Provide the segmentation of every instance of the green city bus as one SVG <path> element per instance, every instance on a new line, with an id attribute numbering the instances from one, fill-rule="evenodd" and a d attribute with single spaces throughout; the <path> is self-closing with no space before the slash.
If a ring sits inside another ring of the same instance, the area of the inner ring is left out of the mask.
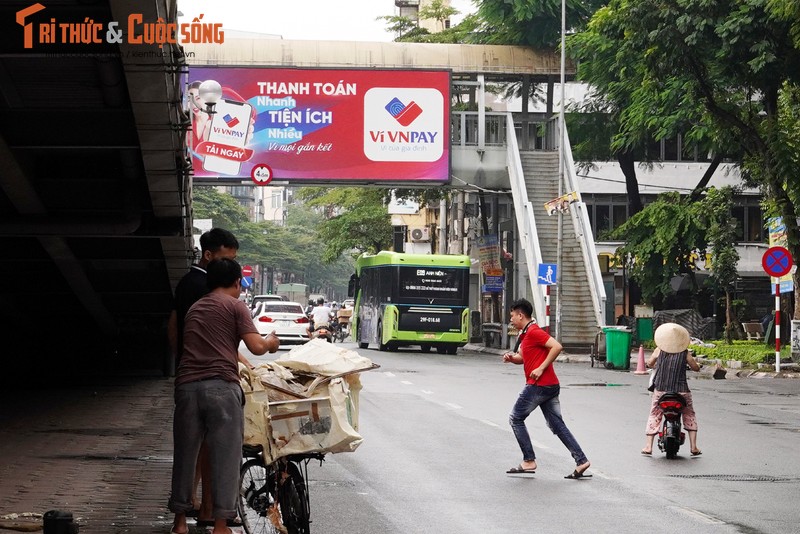
<path id="1" fill-rule="evenodd" d="M 455 354 L 457 349 L 467 343 L 470 314 L 468 307 L 470 260 L 466 255 L 436 255 L 410 254 L 382 251 L 375 255 L 363 254 L 356 260 L 356 272 L 351 278 L 348 292 L 355 300 L 351 331 L 360 348 L 367 348 L 371 343 L 383 351 L 392 351 L 401 346 L 420 346 L 424 353 L 436 348 L 439 353 Z"/>

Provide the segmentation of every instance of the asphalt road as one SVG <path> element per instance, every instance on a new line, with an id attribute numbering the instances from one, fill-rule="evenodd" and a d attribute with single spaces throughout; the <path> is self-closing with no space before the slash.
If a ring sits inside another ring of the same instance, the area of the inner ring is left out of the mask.
<path id="1" fill-rule="evenodd" d="M 386 353 L 368 349 L 358 351 L 382 367 L 361 375 L 360 432 L 365 440 L 355 452 L 328 456 L 323 465 L 309 464 L 313 534 L 435 533 L 440 534 L 551 532 L 675 533 L 681 531 L 763 533 L 800 532 L 800 483 L 800 397 L 798 380 L 769 378 L 724 380 L 694 379 L 690 382 L 698 416 L 700 457 L 689 457 L 688 439 L 676 460 L 668 460 L 656 450 L 651 458 L 640 454 L 649 402 L 646 376 L 591 367 L 585 363 L 555 364 L 562 385 L 561 402 L 564 419 L 591 460 L 593 479 L 565 480 L 575 464 L 559 440 L 549 432 L 538 410 L 528 420 L 539 466 L 535 475 L 507 476 L 504 471 L 522 459 L 506 419 L 523 383 L 521 367 L 501 363 L 499 356 L 461 351 L 453 356 L 406 351 Z"/>

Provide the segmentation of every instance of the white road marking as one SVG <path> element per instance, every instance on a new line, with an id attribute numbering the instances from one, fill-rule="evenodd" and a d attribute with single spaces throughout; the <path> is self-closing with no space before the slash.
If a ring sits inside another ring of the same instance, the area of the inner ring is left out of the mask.
<path id="1" fill-rule="evenodd" d="M 387 371 L 388 372 L 384 372 L 383 374 L 388 377 L 392 377 L 396 376 L 392 373 Z"/>
<path id="2" fill-rule="evenodd" d="M 499 428 L 499 425 L 490 421 L 486 420 L 481 420 L 479 421 L 489 426 L 496 427 L 494 428 Z"/>
<path id="3" fill-rule="evenodd" d="M 402 384 L 407 385 L 413 385 L 413 383 L 409 381 L 405 380 L 401 381 Z"/>
<path id="4" fill-rule="evenodd" d="M 424 393 L 428 395 L 434 394 L 433 393 L 433 391 L 427 390 L 420 390 Z"/>
<path id="5" fill-rule="evenodd" d="M 679 507 L 673 507 L 677 510 L 687 515 L 692 516 L 700 520 L 705 523 L 710 524 L 726 524 L 725 522 L 694 509 Z"/>
<path id="6" fill-rule="evenodd" d="M 452 403 L 445 403 L 447 406 L 453 409 L 459 410 L 462 409 L 462 406 Z"/>

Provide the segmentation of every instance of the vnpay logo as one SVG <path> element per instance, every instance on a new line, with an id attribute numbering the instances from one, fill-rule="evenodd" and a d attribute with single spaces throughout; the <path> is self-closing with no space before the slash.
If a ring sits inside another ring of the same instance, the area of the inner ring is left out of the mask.
<path id="1" fill-rule="evenodd" d="M 423 112 L 422 108 L 412 101 L 407 105 L 403 104 L 396 96 L 384 108 L 403 126 L 408 126 Z"/>
<path id="2" fill-rule="evenodd" d="M 229 114 L 226 114 L 223 118 L 223 119 L 228 126 L 228 127 L 232 128 L 239 124 L 239 119 L 235 117 L 233 117 Z"/>
<path id="3" fill-rule="evenodd" d="M 438 162 L 444 152 L 445 134 L 445 99 L 439 90 L 431 88 L 373 87 L 364 94 L 364 155 L 373 161 Z"/>

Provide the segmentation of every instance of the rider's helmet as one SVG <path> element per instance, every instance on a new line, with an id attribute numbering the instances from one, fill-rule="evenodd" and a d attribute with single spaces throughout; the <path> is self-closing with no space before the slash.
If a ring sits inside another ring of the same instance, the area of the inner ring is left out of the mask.
<path id="1" fill-rule="evenodd" d="M 319 297 L 317 300 L 317 304 L 321 306 L 325 303 L 325 301 L 323 297 Z"/>

